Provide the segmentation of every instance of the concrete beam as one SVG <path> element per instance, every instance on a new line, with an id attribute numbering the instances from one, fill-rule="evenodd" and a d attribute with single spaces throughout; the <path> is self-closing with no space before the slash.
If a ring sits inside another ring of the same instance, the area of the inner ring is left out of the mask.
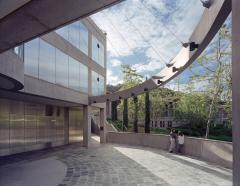
<path id="1" fill-rule="evenodd" d="M 3 6 L 7 11 L 0 14 L 0 53 L 5 51 L 27 41 L 45 34 L 54 30 L 59 27 L 63 26 L 78 19 L 86 17 L 97 12 L 124 0 L 120 0 L 79 0 L 45 0 L 37 1 L 17 0 L 19 1 L 14 0 L 14 1 L 2 3 L 1 10 Z"/>
<path id="2" fill-rule="evenodd" d="M 164 85 L 184 71 L 188 67 L 192 64 L 208 45 L 221 27 L 227 18 L 230 13 L 232 8 L 231 4 L 231 0 L 212 0 L 211 8 L 206 8 L 198 24 L 189 39 L 189 43 L 193 42 L 198 44 L 198 48 L 190 52 L 190 45 L 186 47 L 182 47 L 180 51 L 172 61 L 173 65 L 170 67 L 166 67 L 156 76 L 135 87 L 122 91 L 116 92 L 112 94 L 90 97 L 89 100 L 90 104 L 92 103 L 96 103 L 110 101 L 115 101 L 121 99 L 125 99 L 131 97 L 135 95 L 143 94 L 144 92 Z"/>
<path id="3" fill-rule="evenodd" d="M 233 186 L 239 186 L 240 182 L 240 104 L 239 106 L 240 100 L 240 81 L 239 83 L 240 76 L 239 71 L 240 73 L 240 29 L 239 25 L 240 13 L 240 1 L 238 0 L 233 0 L 232 3 L 232 104 L 233 126 Z"/>

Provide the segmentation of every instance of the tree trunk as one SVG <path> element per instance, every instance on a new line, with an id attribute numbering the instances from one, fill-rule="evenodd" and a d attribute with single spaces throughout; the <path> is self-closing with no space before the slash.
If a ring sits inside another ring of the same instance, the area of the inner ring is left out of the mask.
<path id="1" fill-rule="evenodd" d="M 150 133 L 150 103 L 149 96 L 149 92 L 146 92 L 145 97 L 145 133 Z"/>
<path id="2" fill-rule="evenodd" d="M 138 133 L 138 99 L 136 95 L 133 99 L 134 103 L 134 132 L 137 133 Z"/>
<path id="3" fill-rule="evenodd" d="M 112 121 L 116 121 L 117 119 L 117 102 L 116 101 L 112 101 L 112 105 L 111 103 L 112 107 L 111 112 Z"/>
<path id="4" fill-rule="evenodd" d="M 124 103 L 122 104 L 124 104 L 123 113 L 123 130 L 124 132 L 124 128 L 128 128 L 128 100 L 126 99 L 124 99 Z"/>

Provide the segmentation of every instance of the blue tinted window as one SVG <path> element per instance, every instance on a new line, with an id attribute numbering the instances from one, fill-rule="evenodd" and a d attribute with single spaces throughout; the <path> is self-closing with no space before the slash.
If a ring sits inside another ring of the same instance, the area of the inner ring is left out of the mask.
<path id="1" fill-rule="evenodd" d="M 80 63 L 76 60 L 70 57 L 69 58 L 69 88 L 76 89 L 74 90 L 79 90 L 80 88 L 80 71 L 79 67 L 80 69 L 79 65 Z"/>
<path id="2" fill-rule="evenodd" d="M 39 49 L 39 39 L 35 39 L 33 40 L 28 42 L 24 44 L 24 60 L 25 74 L 38 78 L 38 67 Z"/>
<path id="3" fill-rule="evenodd" d="M 88 67 L 80 63 L 80 90 L 83 92 L 88 93 Z"/>
<path id="4" fill-rule="evenodd" d="M 64 86 L 68 87 L 68 55 L 67 55 L 61 51 L 57 49 L 56 50 L 56 83 Z"/>
<path id="5" fill-rule="evenodd" d="M 104 52 L 105 50 L 103 44 L 97 40 L 93 35 L 92 37 L 92 59 L 97 63 L 103 67 L 104 67 Z"/>
<path id="6" fill-rule="evenodd" d="M 67 40 L 68 40 L 68 26 L 65 26 L 61 28 L 57 30 L 56 29 L 56 33 L 57 33 L 62 37 Z"/>
<path id="7" fill-rule="evenodd" d="M 88 30 L 80 21 L 80 50 L 87 55 L 88 55 Z"/>
<path id="8" fill-rule="evenodd" d="M 55 83 L 55 48 L 46 42 L 44 40 L 40 39 L 40 43 L 39 58 L 39 78 L 50 82 L 53 83 Z"/>
<path id="9" fill-rule="evenodd" d="M 68 26 L 69 28 L 69 42 L 77 48 L 79 49 L 80 47 L 80 41 L 79 22 L 75 22 L 73 23 Z"/>
<path id="10" fill-rule="evenodd" d="M 93 96 L 102 95 L 105 93 L 105 78 L 99 74 L 94 71 L 92 71 L 92 94 Z"/>

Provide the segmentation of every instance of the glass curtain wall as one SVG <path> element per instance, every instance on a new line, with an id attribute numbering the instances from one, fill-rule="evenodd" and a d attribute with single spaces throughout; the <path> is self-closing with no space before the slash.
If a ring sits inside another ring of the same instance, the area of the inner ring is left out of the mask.
<path id="1" fill-rule="evenodd" d="M 60 50 L 54 47 L 43 40 L 38 38 L 24 44 L 25 47 L 24 52 L 24 56 L 25 74 L 53 83 L 61 85 L 81 92 L 88 93 L 88 67 L 82 64 L 78 61 L 64 53 Z"/>
<path id="2" fill-rule="evenodd" d="M 63 27 L 57 30 L 56 29 L 56 33 L 60 35 L 62 37 L 69 42 L 78 49 L 87 55 L 88 55 L 88 30 L 84 25 L 84 24 L 79 21 L 73 23 Z"/>
<path id="3" fill-rule="evenodd" d="M 105 78 L 99 74 L 94 71 L 92 71 L 92 94 L 93 96 L 102 95 L 105 93 Z"/>
<path id="4" fill-rule="evenodd" d="M 92 59 L 97 63 L 103 67 L 105 67 L 104 60 L 104 53 L 105 55 L 104 51 L 105 51 L 103 44 L 99 41 L 98 40 L 95 36 L 92 36 Z"/>

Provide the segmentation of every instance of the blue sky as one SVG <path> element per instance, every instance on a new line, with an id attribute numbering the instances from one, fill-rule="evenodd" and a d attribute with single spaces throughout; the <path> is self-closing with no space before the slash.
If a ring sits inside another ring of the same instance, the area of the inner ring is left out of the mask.
<path id="1" fill-rule="evenodd" d="M 115 85 L 122 82 L 121 64 L 129 64 L 139 73 L 144 76 L 150 76 L 158 73 L 179 51 L 181 47 L 181 41 L 186 43 L 192 32 L 199 20 L 204 10 L 200 0 L 127 0 L 117 5 L 105 10 L 91 16 L 98 26 L 107 33 L 107 51 L 108 55 L 107 78 L 107 83 Z M 187 77 L 189 73 L 184 73 L 180 78 L 184 81 Z"/>

